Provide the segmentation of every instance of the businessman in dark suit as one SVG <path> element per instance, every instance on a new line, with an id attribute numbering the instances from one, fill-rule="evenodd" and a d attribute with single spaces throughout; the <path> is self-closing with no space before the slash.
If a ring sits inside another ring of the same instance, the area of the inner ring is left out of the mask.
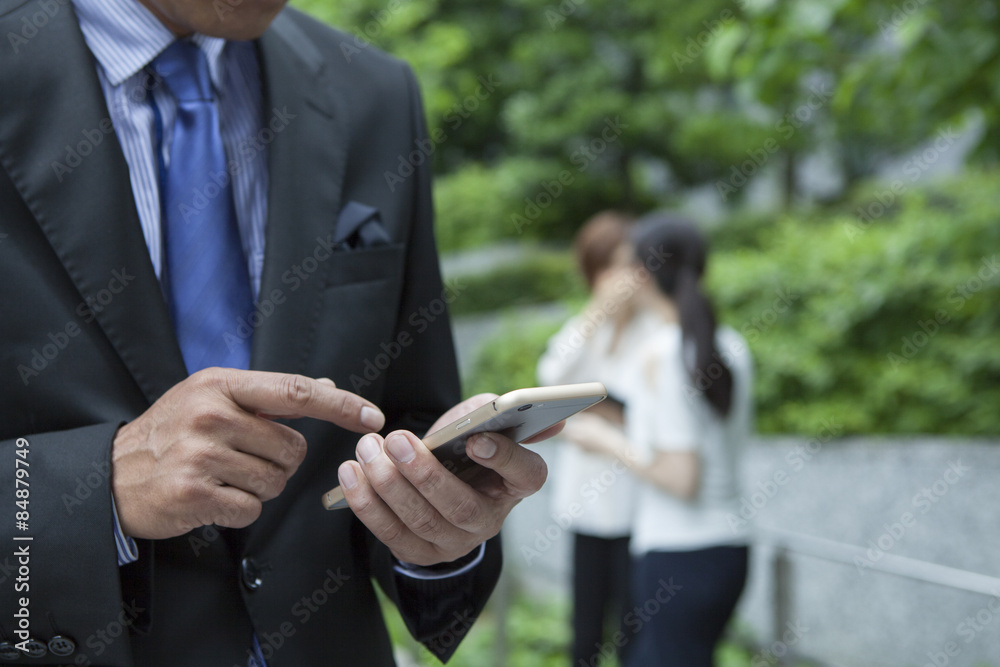
<path id="1" fill-rule="evenodd" d="M 416 81 L 406 66 L 271 0 L 137 0 L 101 0 L 0 0 L 0 29 L 11 51 L 0 58 L 0 380 L 0 536 L 0 662 L 93 665 L 389 665 L 393 657 L 370 578 L 375 578 L 401 611 L 411 632 L 443 660 L 448 658 L 483 607 L 500 571 L 498 529 L 512 506 L 541 487 L 546 472 L 540 457 L 495 434 L 470 440 L 468 455 L 490 470 L 471 487 L 447 473 L 416 436 L 474 406 L 458 402 L 457 376 L 447 316 L 429 317 L 443 292 L 433 240 L 427 160 L 410 158 L 427 141 Z M 224 338 L 230 351 L 246 345 L 245 367 L 195 369 L 176 311 L 183 274 L 160 244 L 169 215 L 154 194 L 169 191 L 166 158 L 177 177 L 186 154 L 168 149 L 186 130 L 162 118 L 164 91 L 149 70 L 177 38 L 191 35 L 200 50 L 219 57 L 212 73 L 219 92 L 230 177 L 205 185 L 205 206 L 233 201 L 253 303 Z M 319 497 L 340 480 L 353 511 L 326 512 Z M 226 87 L 234 78 L 226 63 L 251 73 L 247 89 Z M 237 143 L 232 130 L 243 111 L 251 131 Z M 412 160 L 412 174 L 399 178 L 400 160 Z M 143 30 L 164 42 L 136 60 L 151 43 Z"/>

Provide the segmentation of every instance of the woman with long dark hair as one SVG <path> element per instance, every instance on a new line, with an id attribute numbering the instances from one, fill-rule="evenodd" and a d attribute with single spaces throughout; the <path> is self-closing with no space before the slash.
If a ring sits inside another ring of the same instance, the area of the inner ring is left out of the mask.
<path id="1" fill-rule="evenodd" d="M 630 247 L 621 250 L 621 271 L 640 277 L 632 301 L 635 317 L 647 320 L 644 330 L 650 331 L 637 351 L 627 386 L 624 432 L 611 430 L 584 414 L 570 422 L 564 435 L 585 448 L 627 461 L 639 484 L 630 549 L 633 558 L 630 612 L 625 619 L 625 664 L 629 666 L 676 665 L 694 667 L 713 665 L 713 653 L 745 584 L 748 558 L 747 538 L 738 520 L 738 460 L 740 447 L 748 436 L 751 422 L 751 362 L 745 341 L 732 329 L 717 327 L 713 309 L 701 286 L 707 258 L 707 243 L 694 224 L 676 215 L 655 214 L 640 220 L 632 234 Z"/>

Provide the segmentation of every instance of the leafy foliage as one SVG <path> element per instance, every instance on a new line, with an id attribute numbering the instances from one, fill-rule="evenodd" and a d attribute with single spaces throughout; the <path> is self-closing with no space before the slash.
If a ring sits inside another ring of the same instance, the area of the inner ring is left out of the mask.
<path id="1" fill-rule="evenodd" d="M 994 0 L 906 3 L 893 0 L 715 0 L 690 3 L 662 0 L 565 0 L 544 4 L 528 0 L 298 0 L 294 3 L 356 37 L 356 48 L 379 47 L 411 63 L 421 81 L 429 126 L 440 137 L 433 152 L 439 245 L 446 251 L 511 239 L 568 239 L 583 220 L 604 207 L 648 211 L 693 186 L 746 181 L 764 167 L 781 168 L 787 205 L 797 201 L 796 164 L 820 150 L 828 152 L 851 196 L 829 208 L 771 218 L 741 214 L 715 229 L 709 284 L 723 321 L 745 334 L 758 367 L 755 388 L 760 431 L 813 433 L 831 421 L 846 433 L 1000 434 L 1000 272 L 994 252 L 1000 245 L 1000 173 L 990 170 L 1000 159 L 1000 9 Z M 485 343 L 466 391 L 501 391 L 534 384 L 535 363 L 559 322 L 528 320 L 512 308 L 496 341 Z M 567 297 L 574 306 L 580 290 L 569 262 L 545 266 L 527 263 L 469 281 L 468 296 L 454 303 L 459 314 Z M 868 180 L 887 161 L 907 154 L 941 129 L 975 126 L 973 161 L 981 168 L 945 184 L 917 189 Z M 517 597 L 509 618 L 511 666 L 564 664 L 568 632 L 565 607 Z M 489 614 L 476 626 L 450 664 L 481 666 L 496 640 Z M 728 645 L 717 656 L 723 665 L 747 664 L 748 652 Z M 745 191 L 738 185 L 722 201 L 738 207 Z M 404 643 L 401 620 L 389 613 L 394 638 Z M 419 664 L 438 664 L 424 651 Z"/>
<path id="2" fill-rule="evenodd" d="M 471 376 L 462 384 L 467 395 L 489 392 L 501 394 L 518 388 L 534 386 L 537 382 L 535 372 L 537 361 L 545 350 L 548 339 L 555 334 L 561 323 L 548 321 L 526 321 L 517 312 L 509 311 L 498 335 L 482 344 L 481 352 L 474 364 Z"/>
<path id="3" fill-rule="evenodd" d="M 765 167 L 778 167 L 790 204 L 801 190 L 795 165 L 823 149 L 847 186 L 871 176 L 886 160 L 906 154 L 942 128 L 980 127 L 974 155 L 982 163 L 995 164 L 1000 154 L 1000 10 L 992 0 L 900 3 L 896 0 L 704 0 L 695 4 L 657 0 L 567 0 L 546 4 L 528 0 L 296 0 L 301 7 L 355 36 L 354 49 L 378 47 L 412 63 L 422 84 L 430 129 L 441 132 L 434 154 L 442 247 L 449 249 L 520 236 L 565 239 L 590 214 L 605 207 L 642 211 L 665 203 L 687 186 L 741 183 Z M 545 207 L 546 187 L 563 172 L 572 177 Z M 718 192 L 727 205 L 738 205 L 745 191 L 740 184 Z M 533 204 L 539 208 L 526 233 L 521 220 Z"/>
<path id="4" fill-rule="evenodd" d="M 436 230 L 439 248 L 444 251 L 474 247 L 504 240 L 569 240 L 581 222 L 616 196 L 607 182 L 572 166 L 567 167 L 558 161 L 527 158 L 510 158 L 492 166 L 482 163 L 471 163 L 461 170 L 443 176 L 437 180 L 435 189 L 436 211 Z"/>
<path id="5" fill-rule="evenodd" d="M 570 606 L 567 600 L 560 596 L 548 598 L 526 592 L 514 594 L 506 619 L 507 647 L 509 651 L 505 665 L 509 667 L 566 667 L 569 655 L 570 633 Z M 496 629 L 496 603 L 491 601 L 448 663 L 449 667 L 488 667 L 495 663 Z M 410 637 L 397 610 L 386 598 L 382 597 L 382 608 L 394 644 L 405 648 L 415 659 L 414 664 L 420 667 L 438 667 L 441 663 Z M 732 641 L 723 641 L 717 649 L 715 659 L 719 667 L 744 667 L 751 664 L 756 652 L 745 638 L 738 636 Z M 603 667 L 619 667 L 613 656 L 608 659 L 602 657 L 599 664 Z M 796 667 L 805 667 L 806 663 L 795 661 Z"/>
<path id="6" fill-rule="evenodd" d="M 568 603 L 563 599 L 544 600 L 538 597 L 521 594 L 515 596 L 505 620 L 508 653 L 506 664 L 512 667 L 563 667 L 566 662 L 570 633 Z M 448 663 L 449 667 L 486 667 L 493 664 L 494 648 L 496 641 L 496 603 L 491 601 Z M 417 665 L 424 667 L 436 667 L 441 664 L 428 650 L 411 639 L 398 612 L 387 600 L 382 606 L 394 644 L 404 646 L 415 655 Z"/>
<path id="7" fill-rule="evenodd" d="M 462 289 L 462 297 L 454 301 L 450 308 L 451 315 L 458 316 L 500 310 L 513 307 L 551 302 L 565 299 L 584 298 L 585 292 L 583 282 L 575 269 L 574 259 L 567 253 L 547 252 L 533 254 L 521 262 L 504 266 L 489 272 L 459 278 L 458 283 Z"/>
<path id="8" fill-rule="evenodd" d="M 840 212 L 782 220 L 761 232 L 764 251 L 734 251 L 714 256 L 710 283 L 725 320 L 746 336 L 759 364 L 757 395 L 760 429 L 769 432 L 814 432 L 824 420 L 833 420 L 850 433 L 942 433 L 987 434 L 1000 432 L 1000 356 L 994 352 L 1000 345 L 1000 259 L 992 251 L 1000 242 L 997 212 L 1000 208 L 1000 174 L 989 172 L 895 196 L 886 184 L 872 185 Z"/>
<path id="9" fill-rule="evenodd" d="M 833 210 L 773 221 L 745 219 L 735 227 L 740 246 L 727 239 L 711 256 L 708 283 L 723 322 L 738 330 L 747 339 L 758 369 L 755 385 L 759 431 L 813 433 L 830 421 L 846 433 L 943 433 L 983 435 L 1000 433 L 1000 264 L 1000 223 L 1000 172 L 969 172 L 964 178 L 895 194 L 890 183 L 871 183 L 859 189 L 850 201 Z M 499 391 L 533 383 L 534 365 L 555 325 L 549 323 L 526 325 L 513 316 L 476 364 L 471 386 L 476 391 Z M 722 227 L 717 237 L 726 238 L 727 227 Z"/>

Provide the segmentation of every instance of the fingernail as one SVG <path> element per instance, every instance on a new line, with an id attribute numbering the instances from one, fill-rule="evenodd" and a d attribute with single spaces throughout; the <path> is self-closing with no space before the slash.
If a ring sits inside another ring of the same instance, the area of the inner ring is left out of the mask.
<path id="1" fill-rule="evenodd" d="M 381 449 L 375 436 L 371 435 L 366 435 L 358 443 L 356 451 L 359 458 L 365 463 L 369 463 L 377 457 Z"/>
<path id="2" fill-rule="evenodd" d="M 496 443 L 491 436 L 484 434 L 480 434 L 474 438 L 471 446 L 473 454 L 477 457 L 483 459 L 489 459 L 496 453 L 497 447 Z"/>
<path id="3" fill-rule="evenodd" d="M 403 435 L 393 435 L 386 440 L 386 449 L 399 463 L 407 463 L 411 461 L 415 458 L 415 452 L 413 447 L 407 438 Z"/>
<path id="4" fill-rule="evenodd" d="M 353 467 L 349 463 L 344 463 L 339 467 L 338 475 L 341 486 L 347 489 L 353 489 L 357 484 L 357 477 Z"/>
<path id="5" fill-rule="evenodd" d="M 366 406 L 361 408 L 360 416 L 360 420 L 363 426 L 371 431 L 379 431 L 384 426 L 385 420 L 384 416 L 379 410 Z"/>
<path id="6" fill-rule="evenodd" d="M 333 380 L 329 378 L 323 377 L 325 378 L 316 378 L 317 382 L 327 385 L 331 387 L 336 388 L 336 386 Z"/>

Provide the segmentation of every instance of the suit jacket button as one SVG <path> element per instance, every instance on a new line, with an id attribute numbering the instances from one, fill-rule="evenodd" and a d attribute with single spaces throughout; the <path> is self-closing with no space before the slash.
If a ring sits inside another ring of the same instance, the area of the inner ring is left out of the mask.
<path id="1" fill-rule="evenodd" d="M 260 574 L 260 570 L 257 564 L 252 558 L 246 557 L 241 562 L 240 571 L 241 569 L 241 579 L 243 584 L 247 590 L 252 592 L 257 590 L 262 586 L 262 580 Z"/>
<path id="2" fill-rule="evenodd" d="M 6 641 L 0 643 L 0 660 L 7 661 L 11 661 L 18 660 L 23 655 L 20 651 L 16 649 L 12 642 Z"/>
<path id="3" fill-rule="evenodd" d="M 46 644 L 35 638 L 29 638 L 25 645 L 26 650 L 25 655 L 32 658 L 38 658 L 46 656 L 48 652 Z"/>
<path id="4" fill-rule="evenodd" d="M 66 636 L 56 635 L 48 641 L 48 649 L 53 655 L 60 656 L 68 656 L 74 653 L 76 649 L 75 641 Z"/>

